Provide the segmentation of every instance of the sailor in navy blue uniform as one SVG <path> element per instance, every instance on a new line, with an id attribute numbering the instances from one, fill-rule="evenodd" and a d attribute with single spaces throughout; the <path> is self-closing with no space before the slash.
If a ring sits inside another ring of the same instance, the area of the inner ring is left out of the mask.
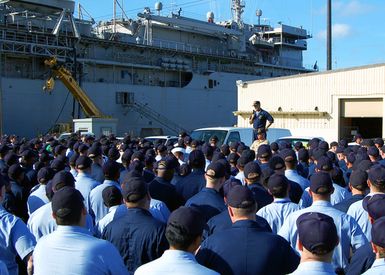
<path id="1" fill-rule="evenodd" d="M 218 161 L 213 162 L 208 166 L 206 174 L 206 187 L 201 190 L 201 191 L 191 198 L 186 202 L 186 206 L 194 206 L 198 208 L 202 213 L 205 217 L 206 221 L 225 210 L 226 208 L 222 195 L 219 192 L 223 185 L 225 181 L 225 166 Z"/>
<path id="2" fill-rule="evenodd" d="M 254 101 L 253 105 L 254 109 L 251 116 L 249 118 L 249 123 L 253 125 L 254 131 L 254 140 L 257 139 L 257 135 L 258 129 L 261 129 L 267 131 L 268 128 L 274 123 L 274 119 L 273 118 L 267 111 L 263 110 L 260 106 L 261 105 L 259 101 Z"/>
<path id="3" fill-rule="evenodd" d="M 234 186 L 230 191 L 228 197 L 228 210 L 233 224 L 231 228 L 212 235 L 203 242 L 196 256 L 199 263 L 222 274 L 287 274 L 293 272 L 297 267 L 299 263 L 299 257 L 294 250 L 290 247 L 289 243 L 279 236 L 272 233 L 264 232 L 260 228 L 255 221 L 255 214 L 257 207 L 251 191 L 246 186 Z"/>

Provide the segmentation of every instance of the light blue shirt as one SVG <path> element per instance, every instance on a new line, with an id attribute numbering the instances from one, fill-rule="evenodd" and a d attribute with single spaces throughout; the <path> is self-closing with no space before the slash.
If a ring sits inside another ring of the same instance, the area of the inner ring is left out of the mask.
<path id="1" fill-rule="evenodd" d="M 16 255 L 19 255 L 21 259 L 24 259 L 27 255 L 33 251 L 36 244 L 35 239 L 21 219 L 9 213 L 0 205 L 0 257 L 1 261 L 5 264 L 8 270 L 9 274 L 14 275 L 18 275 L 18 266 L 15 260 Z"/>
<path id="2" fill-rule="evenodd" d="M 28 210 L 28 214 L 30 215 L 39 208 L 49 202 L 49 200 L 47 196 L 46 195 L 46 185 L 39 184 L 35 190 L 29 195 L 27 203 Z"/>
<path id="3" fill-rule="evenodd" d="M 115 186 L 121 190 L 119 183 L 110 180 L 106 180 L 103 182 L 104 183 L 97 186 L 93 189 L 91 191 L 89 195 L 89 207 L 91 214 L 94 218 L 95 224 L 101 219 L 108 213 L 108 209 L 104 204 L 103 198 L 102 196 L 102 192 L 106 187 L 111 186 Z"/>
<path id="4" fill-rule="evenodd" d="M 70 172 L 73 176 L 75 179 L 77 177 L 78 173 L 78 171 L 76 169 L 72 168 L 71 167 Z"/>
<path id="5" fill-rule="evenodd" d="M 112 244 L 106 241 L 98 239 L 90 235 L 88 231 L 78 226 L 58 226 L 56 231 L 40 239 L 33 254 L 34 266 L 34 274 L 38 275 L 53 274 L 58 275 L 63 274 L 80 274 L 84 275 L 109 274 L 129 274 L 118 251 Z"/>
<path id="6" fill-rule="evenodd" d="M 294 212 L 288 216 L 278 233 L 290 243 L 292 247 L 300 253 L 300 251 L 297 246 L 297 239 L 298 235 L 296 221 L 298 217 L 304 213 L 315 212 L 321 213 L 332 217 L 337 228 L 337 232 L 339 237 L 339 244 L 334 251 L 332 264 L 335 268 L 340 267 L 345 268 L 348 263 L 348 261 L 350 254 L 350 248 L 352 247 L 354 252 L 358 248 L 368 242 L 368 241 L 357 222 L 350 216 L 332 207 L 331 203 L 327 201 L 316 201 L 310 207 Z"/>
<path id="7" fill-rule="evenodd" d="M 218 275 L 218 273 L 201 265 L 196 262 L 194 255 L 188 252 L 183 251 L 179 250 L 166 250 L 163 255 L 159 258 L 153 261 L 148 263 L 141 266 L 135 271 L 135 275 L 155 275 L 159 274 L 186 275 Z"/>
<path id="8" fill-rule="evenodd" d="M 301 209 L 299 205 L 291 202 L 289 198 L 274 198 L 274 202 L 260 209 L 257 213 L 257 215 L 264 218 L 269 224 L 271 228 L 273 233 L 277 233 L 281 227 L 287 217 L 292 213 Z"/>
<path id="9" fill-rule="evenodd" d="M 168 208 L 164 202 L 155 199 L 151 199 L 150 205 L 150 209 L 149 210 L 153 217 L 166 224 L 170 215 L 170 212 Z"/>
<path id="10" fill-rule="evenodd" d="M 52 216 L 52 206 L 51 201 L 37 210 L 29 217 L 27 225 L 29 230 L 33 234 L 37 241 L 42 237 L 51 233 L 55 231 L 57 227 L 56 221 Z M 87 213 L 86 222 L 86 229 L 93 233 L 93 224 L 92 217 Z"/>
<path id="11" fill-rule="evenodd" d="M 307 261 L 309 262 L 304 262 L 300 263 L 296 271 L 290 274 L 292 275 L 333 275 L 337 274 L 335 273 L 333 265 L 329 263 L 314 261 Z"/>
<path id="12" fill-rule="evenodd" d="M 244 173 L 243 171 L 239 171 L 235 177 L 237 179 L 241 181 L 242 185 L 246 185 Z"/>
<path id="13" fill-rule="evenodd" d="M 100 184 L 100 183 L 93 179 L 90 174 L 89 174 L 81 172 L 76 176 L 75 188 L 80 191 L 84 199 L 84 202 L 87 210 L 89 213 L 89 195 L 92 189 L 93 189 Z"/>
<path id="14" fill-rule="evenodd" d="M 334 191 L 331 196 L 331 204 L 334 205 L 339 203 L 346 199 L 350 198 L 352 196 L 350 192 L 346 189 L 342 187 L 337 184 L 333 183 Z M 312 199 L 309 192 L 309 188 L 306 188 L 302 195 L 299 205 L 303 208 L 309 207 L 312 203 Z"/>
<path id="15" fill-rule="evenodd" d="M 349 208 L 347 212 L 347 214 L 353 217 L 357 222 L 360 226 L 362 230 L 365 234 L 368 240 L 371 241 L 371 230 L 372 226 L 369 220 L 369 216 L 367 211 L 363 208 L 362 204 L 362 200 L 361 200 L 352 204 Z M 375 194 L 384 194 L 382 193 L 370 193 L 366 196 L 372 196 Z"/>
<path id="16" fill-rule="evenodd" d="M 371 268 L 366 271 L 363 275 L 381 275 L 385 274 L 385 259 L 383 258 L 379 259 L 376 259 L 373 264 Z"/>
<path id="17" fill-rule="evenodd" d="M 297 171 L 295 170 L 285 170 L 285 175 L 288 179 L 297 183 L 301 186 L 302 190 L 304 190 L 310 186 L 310 181 L 303 177 L 299 175 Z"/>
<path id="18" fill-rule="evenodd" d="M 100 183 L 101 183 L 105 180 L 104 175 L 102 167 L 98 164 L 97 163 L 93 163 L 91 166 L 91 177 Z"/>

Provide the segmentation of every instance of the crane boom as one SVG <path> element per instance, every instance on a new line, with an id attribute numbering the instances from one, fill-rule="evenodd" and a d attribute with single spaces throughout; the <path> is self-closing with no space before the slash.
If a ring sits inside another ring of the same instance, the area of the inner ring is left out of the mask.
<path id="1" fill-rule="evenodd" d="M 59 79 L 71 93 L 79 103 L 87 117 L 102 118 L 106 117 L 102 113 L 96 106 L 79 85 L 72 76 L 72 74 L 63 66 L 57 64 L 57 59 L 54 57 L 51 58 L 44 61 L 45 65 L 51 69 L 52 76 L 47 80 L 44 89 L 49 91 L 53 89 L 54 82 L 54 78 Z"/>

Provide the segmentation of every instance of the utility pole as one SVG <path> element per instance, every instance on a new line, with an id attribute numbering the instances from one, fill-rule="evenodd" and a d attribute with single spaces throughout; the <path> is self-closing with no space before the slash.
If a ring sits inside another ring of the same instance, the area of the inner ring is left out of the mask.
<path id="1" fill-rule="evenodd" d="M 331 4 L 331 0 L 327 0 L 327 70 L 332 70 L 332 13 L 331 8 L 332 10 Z"/>

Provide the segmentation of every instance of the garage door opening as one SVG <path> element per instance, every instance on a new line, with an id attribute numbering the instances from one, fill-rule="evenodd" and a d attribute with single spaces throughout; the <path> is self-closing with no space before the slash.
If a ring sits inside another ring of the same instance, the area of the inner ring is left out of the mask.
<path id="1" fill-rule="evenodd" d="M 353 138 L 354 133 L 358 132 L 358 133 L 362 134 L 364 138 L 371 138 L 382 137 L 382 118 L 340 118 L 340 139 L 343 138 L 350 140 Z"/>
<path id="2" fill-rule="evenodd" d="M 339 139 L 346 138 L 350 140 L 357 132 L 363 135 L 364 138 L 371 138 L 382 137 L 382 124 L 383 104 L 382 99 L 378 98 L 365 98 L 361 99 L 340 99 L 340 116 Z"/>

